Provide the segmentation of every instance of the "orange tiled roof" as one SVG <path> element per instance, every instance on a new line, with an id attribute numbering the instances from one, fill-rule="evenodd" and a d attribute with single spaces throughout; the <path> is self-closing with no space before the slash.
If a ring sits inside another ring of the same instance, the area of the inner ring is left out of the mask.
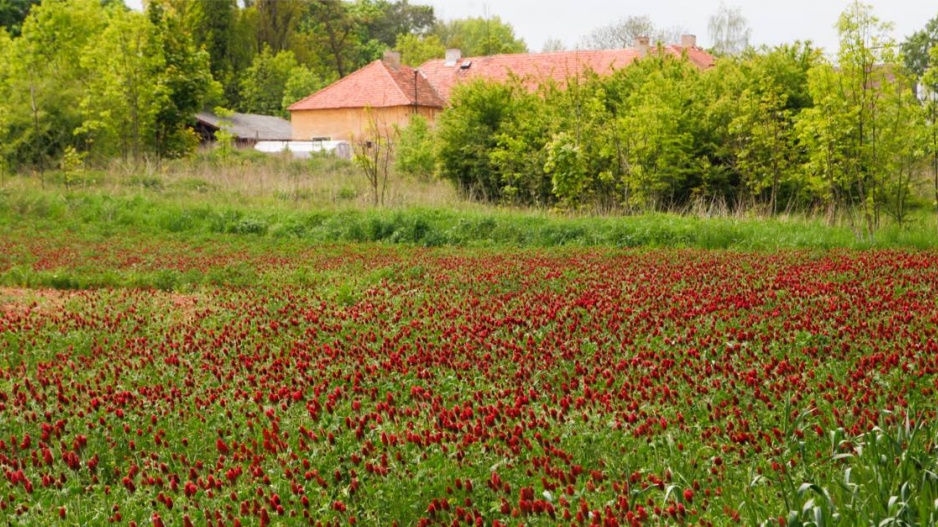
<path id="1" fill-rule="evenodd" d="M 394 68 L 382 61 L 378 60 L 290 106 L 288 111 L 347 108 L 410 106 L 418 105 L 425 107 L 442 108 L 444 103 L 422 73 L 404 65 Z"/>
<path id="2" fill-rule="evenodd" d="M 446 65 L 444 59 L 429 60 L 418 68 L 426 77 L 444 101 L 449 101 L 453 87 L 468 80 L 480 78 L 503 82 L 513 75 L 526 80 L 533 86 L 549 78 L 562 84 L 569 78 L 589 70 L 604 75 L 626 67 L 641 56 L 637 49 L 618 49 L 612 50 L 555 52 L 534 54 L 508 54 L 480 57 L 462 58 L 453 65 Z M 710 54 L 697 47 L 686 48 L 676 45 L 663 46 L 664 52 L 680 58 L 686 50 L 688 59 L 699 68 L 704 69 L 713 65 L 714 59 Z M 656 52 L 654 47 L 648 53 Z"/>
<path id="3" fill-rule="evenodd" d="M 533 87 L 547 79 L 563 83 L 572 76 L 591 71 L 604 75 L 628 66 L 642 55 L 635 49 L 572 51 L 532 54 L 507 54 L 479 57 L 463 58 L 448 66 L 443 58 L 427 61 L 416 70 L 403 65 L 395 68 L 380 60 L 374 62 L 289 107 L 289 111 L 346 108 L 415 106 L 415 81 L 417 105 L 425 107 L 442 108 L 449 101 L 453 87 L 469 79 L 480 78 L 503 82 L 513 75 L 526 80 Z M 715 61 L 710 54 L 699 48 L 669 45 L 662 48 L 665 53 L 678 57 L 685 53 L 690 61 L 701 69 L 711 67 Z"/>

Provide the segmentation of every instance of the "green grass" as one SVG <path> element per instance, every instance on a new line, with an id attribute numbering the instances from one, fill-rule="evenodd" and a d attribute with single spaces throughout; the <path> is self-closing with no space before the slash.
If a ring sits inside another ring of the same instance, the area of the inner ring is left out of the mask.
<path id="1" fill-rule="evenodd" d="M 5 178 L 0 189 L 0 229 L 15 230 L 60 231 L 65 235 L 104 239 L 132 234 L 190 240 L 212 240 L 220 236 L 269 241 L 296 240 L 308 244 L 341 243 L 373 243 L 427 246 L 544 248 L 549 247 L 603 247 L 694 248 L 767 251 L 792 248 L 825 249 L 908 248 L 929 249 L 938 247 L 934 216 L 922 210 L 903 228 L 887 223 L 871 239 L 857 234 L 848 224 L 832 225 L 820 217 L 798 216 L 770 218 L 735 215 L 708 217 L 674 214 L 652 214 L 636 216 L 586 215 L 544 210 L 522 210 L 478 205 L 459 200 L 446 182 L 424 182 L 391 176 L 385 206 L 371 207 L 371 190 L 349 162 L 327 158 L 300 161 L 240 154 L 224 161 L 205 155 L 149 169 L 115 166 L 111 170 L 82 173 L 68 186 L 53 173 L 44 177 L 14 176 Z"/>

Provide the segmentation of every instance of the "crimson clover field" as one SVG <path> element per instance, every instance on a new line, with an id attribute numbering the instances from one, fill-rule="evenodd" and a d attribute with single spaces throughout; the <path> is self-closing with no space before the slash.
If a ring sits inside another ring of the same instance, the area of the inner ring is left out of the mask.
<path id="1" fill-rule="evenodd" d="M 565 249 L 561 250 L 427 249 L 365 245 L 251 247 L 240 242 L 97 242 L 5 234 L 0 243 L 0 367 L 0 512 L 7 525 L 762 525 L 934 525 L 938 518 L 938 259 L 934 252 L 860 251 L 750 253 L 729 251 Z"/>

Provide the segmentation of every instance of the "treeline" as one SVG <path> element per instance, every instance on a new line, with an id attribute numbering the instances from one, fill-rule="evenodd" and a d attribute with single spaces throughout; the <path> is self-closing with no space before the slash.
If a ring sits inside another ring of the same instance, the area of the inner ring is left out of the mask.
<path id="1" fill-rule="evenodd" d="M 534 93 L 524 87 L 524 78 L 508 84 L 480 82 L 463 86 L 453 95 L 452 106 L 442 115 L 434 137 L 418 126 L 426 148 L 435 143 L 435 167 L 441 177 L 451 180 L 464 196 L 489 202 L 542 206 L 583 207 L 634 212 L 682 209 L 697 204 L 757 209 L 770 213 L 809 209 L 857 211 L 866 229 L 873 229 L 884 214 L 904 221 L 914 200 L 916 183 L 930 172 L 928 159 L 938 164 L 938 135 L 935 98 L 916 97 L 918 82 L 938 87 L 938 49 L 933 49 L 929 70 L 927 56 L 919 73 L 905 66 L 898 44 L 889 37 L 889 26 L 876 19 L 866 5 L 854 3 L 839 19 L 840 51 L 832 60 L 809 44 L 799 43 L 722 57 L 712 69 L 702 72 L 686 61 L 655 53 L 607 77 L 592 75 L 567 81 L 567 86 L 543 85 Z M 415 164 L 414 133 L 404 132 L 401 164 L 412 171 L 431 168 L 430 161 Z"/>
<path id="2" fill-rule="evenodd" d="M 132 159 L 178 157 L 194 150 L 198 140 L 190 127 L 197 111 L 219 107 L 242 112 L 286 116 L 287 106 L 375 59 L 390 47 L 402 50 L 405 62 L 413 64 L 442 55 L 446 47 L 459 47 L 474 55 L 527 50 L 510 26 L 496 18 L 440 21 L 429 6 L 409 4 L 407 0 L 146 0 L 144 12 L 132 11 L 120 0 L 14 0 L 0 3 L 0 156 L 5 170 L 28 171 L 104 162 L 116 158 Z"/>

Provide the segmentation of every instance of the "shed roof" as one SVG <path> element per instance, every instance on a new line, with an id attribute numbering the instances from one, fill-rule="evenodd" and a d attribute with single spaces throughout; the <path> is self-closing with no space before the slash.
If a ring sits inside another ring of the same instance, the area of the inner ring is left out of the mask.
<path id="1" fill-rule="evenodd" d="M 196 119 L 202 124 L 217 130 L 223 127 L 233 133 L 235 137 L 240 139 L 273 140 L 288 140 L 292 138 L 292 130 L 290 121 L 279 117 L 255 114 L 235 113 L 229 118 L 224 118 L 208 112 L 201 112 L 196 115 Z"/>
<path id="2" fill-rule="evenodd" d="M 346 108 L 376 108 L 402 106 L 416 106 L 442 108 L 445 104 L 422 73 L 404 65 L 392 66 L 379 59 L 290 106 L 289 111 Z"/>

